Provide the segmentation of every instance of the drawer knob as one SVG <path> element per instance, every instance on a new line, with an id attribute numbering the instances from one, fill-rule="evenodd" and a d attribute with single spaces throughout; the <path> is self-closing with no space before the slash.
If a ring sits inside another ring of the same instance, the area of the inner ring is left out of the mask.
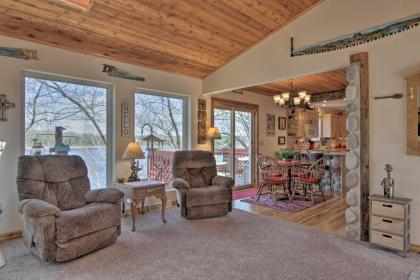
<path id="1" fill-rule="evenodd" d="M 392 236 L 391 235 L 383 234 L 381 235 L 384 237 L 393 239 L 392 238 Z"/>
<path id="2" fill-rule="evenodd" d="M 383 222 L 388 223 L 392 223 L 392 220 L 384 219 L 382 219 Z"/>
<path id="3" fill-rule="evenodd" d="M 392 208 L 393 206 L 394 205 L 388 204 L 382 204 L 383 207 Z"/>

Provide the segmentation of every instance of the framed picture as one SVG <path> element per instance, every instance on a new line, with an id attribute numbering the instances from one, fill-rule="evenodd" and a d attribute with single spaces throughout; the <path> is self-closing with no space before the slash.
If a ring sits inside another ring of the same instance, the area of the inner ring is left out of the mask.
<path id="1" fill-rule="evenodd" d="M 286 137 L 284 136 L 279 136 L 278 139 L 278 145 L 285 145 L 286 143 Z"/>
<path id="2" fill-rule="evenodd" d="M 125 103 L 121 104 L 121 137 L 128 137 L 130 136 L 129 131 L 129 105 Z"/>
<path id="3" fill-rule="evenodd" d="M 278 117 L 278 129 L 281 130 L 286 130 L 286 117 Z"/>
<path id="4" fill-rule="evenodd" d="M 266 114 L 266 136 L 274 136 L 275 134 L 275 115 L 273 114 Z"/>
<path id="5" fill-rule="evenodd" d="M 205 144 L 207 139 L 206 136 L 206 123 L 207 119 L 206 104 L 206 100 L 202 99 L 198 99 L 198 124 L 197 143 L 200 144 Z"/>

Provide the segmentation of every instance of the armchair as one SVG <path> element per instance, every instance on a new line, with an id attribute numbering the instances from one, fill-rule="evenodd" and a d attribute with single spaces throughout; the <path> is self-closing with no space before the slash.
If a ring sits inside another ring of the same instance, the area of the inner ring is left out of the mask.
<path id="1" fill-rule="evenodd" d="M 17 209 L 24 217 L 23 242 L 36 256 L 45 261 L 54 261 L 58 262 L 67 261 L 105 247 L 113 243 L 120 233 L 121 227 L 120 209 L 123 193 L 115 189 L 103 189 L 91 190 L 85 162 L 78 156 L 21 156 L 18 162 L 17 186 L 20 201 Z"/>
<path id="2" fill-rule="evenodd" d="M 233 179 L 228 177 L 218 176 L 217 174 L 215 158 L 211 152 L 201 151 L 175 151 L 172 163 L 172 171 L 174 180 L 170 183 L 177 191 L 177 200 L 181 208 L 181 216 L 191 219 L 207 218 L 225 215 L 232 210 L 232 190 L 234 183 Z"/>

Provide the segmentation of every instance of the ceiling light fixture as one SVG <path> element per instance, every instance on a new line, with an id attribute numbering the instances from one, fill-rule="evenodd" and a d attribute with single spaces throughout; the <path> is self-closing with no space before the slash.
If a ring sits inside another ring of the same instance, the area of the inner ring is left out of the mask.
<path id="1" fill-rule="evenodd" d="M 309 106 L 311 100 L 310 95 L 308 95 L 306 91 L 300 91 L 295 94 L 293 88 L 293 79 L 289 79 L 291 80 L 288 80 L 290 91 L 281 93 L 273 96 L 274 103 L 279 106 L 289 108 L 289 109 L 300 108 L 312 110 L 312 109 L 314 109 Z"/>

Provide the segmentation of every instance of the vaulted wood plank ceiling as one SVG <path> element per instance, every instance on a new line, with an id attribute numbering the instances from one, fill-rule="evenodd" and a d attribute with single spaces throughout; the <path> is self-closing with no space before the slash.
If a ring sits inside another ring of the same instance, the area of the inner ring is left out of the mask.
<path id="1" fill-rule="evenodd" d="M 341 91 L 345 90 L 347 85 L 346 74 L 346 69 L 339 69 L 337 70 L 310 75 L 299 77 L 293 79 L 293 84 L 294 92 L 303 91 L 307 91 L 308 94 L 326 93 L 331 92 Z M 242 89 L 248 91 L 255 93 L 271 96 L 285 92 L 291 91 L 288 80 L 283 80 L 271 83 L 247 88 Z"/>
<path id="2" fill-rule="evenodd" d="M 103 56 L 120 61 L 184 75 L 202 78 L 208 75 L 275 31 L 289 23 L 294 19 L 323 0 L 158 0 L 94 0 L 87 11 L 72 8 L 62 4 L 63 0 L 1 0 L 0 5 L 0 34 L 6 35 L 98 56 Z"/>

